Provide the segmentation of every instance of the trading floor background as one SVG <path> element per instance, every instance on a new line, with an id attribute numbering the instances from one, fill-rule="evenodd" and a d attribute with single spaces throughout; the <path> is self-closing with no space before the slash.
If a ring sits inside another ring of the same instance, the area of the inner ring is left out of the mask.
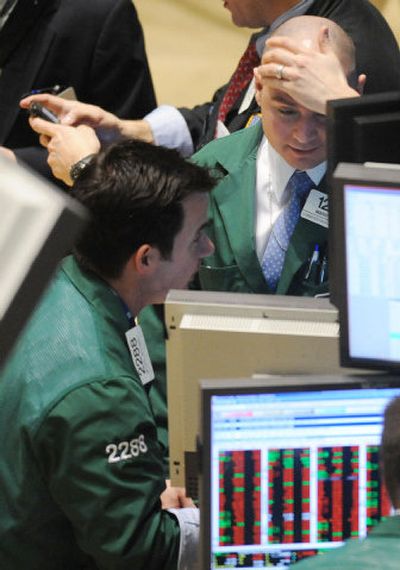
<path id="1" fill-rule="evenodd" d="M 166 103 L 191 106 L 208 100 L 214 91 L 228 80 L 247 44 L 251 31 L 246 28 L 238 28 L 232 24 L 230 14 L 223 6 L 223 0 L 134 0 L 145 32 L 147 50 L 159 104 Z M 388 22 L 399 41 L 400 37 L 400 0 L 372 0 L 373 4 L 379 9 Z"/>

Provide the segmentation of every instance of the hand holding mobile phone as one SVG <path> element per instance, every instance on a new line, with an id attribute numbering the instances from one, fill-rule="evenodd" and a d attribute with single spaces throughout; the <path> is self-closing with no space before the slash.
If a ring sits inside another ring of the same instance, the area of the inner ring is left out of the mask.
<path id="1" fill-rule="evenodd" d="M 54 123 L 58 123 L 60 122 L 57 116 L 52 112 L 41 104 L 37 102 L 32 102 L 29 107 L 29 113 L 31 116 L 38 117 L 42 118 L 50 122 Z"/>

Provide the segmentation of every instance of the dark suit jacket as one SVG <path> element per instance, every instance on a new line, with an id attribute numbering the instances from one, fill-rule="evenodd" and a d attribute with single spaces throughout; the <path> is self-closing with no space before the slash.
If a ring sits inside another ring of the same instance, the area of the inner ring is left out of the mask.
<path id="1" fill-rule="evenodd" d="M 306 13 L 310 15 L 315 15 L 331 19 L 341 26 L 352 38 L 356 47 L 356 59 L 357 73 L 367 73 L 367 82 L 365 88 L 365 94 L 400 90 L 400 53 L 396 39 L 382 15 L 368 0 L 316 0 Z M 192 109 L 183 108 L 179 109 L 186 121 L 194 143 L 195 150 L 200 148 L 209 141 L 213 139 L 217 121 L 218 110 L 227 87 L 229 83 L 216 91 L 211 102 L 196 106 Z M 246 125 L 251 115 L 258 113 L 259 109 L 254 99 L 248 109 L 240 114 L 238 112 L 247 88 L 247 86 L 227 117 L 225 124 L 231 132 L 241 129 Z"/>
<path id="2" fill-rule="evenodd" d="M 22 95 L 33 89 L 43 88 L 57 84 L 74 87 L 79 100 L 98 105 L 122 117 L 139 118 L 154 108 L 156 103 L 151 77 L 145 52 L 142 28 L 131 0 L 19 0 L 17 6 L 0 33 L 0 125 L 0 144 L 16 150 L 16 156 L 42 172 L 49 172 L 46 163 L 47 153 L 39 147 L 37 135 L 30 129 L 25 111 L 20 110 L 18 104 Z"/>

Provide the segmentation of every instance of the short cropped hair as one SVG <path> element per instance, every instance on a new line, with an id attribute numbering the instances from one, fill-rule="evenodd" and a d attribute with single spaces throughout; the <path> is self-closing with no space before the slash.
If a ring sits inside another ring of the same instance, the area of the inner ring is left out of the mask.
<path id="1" fill-rule="evenodd" d="M 83 268 L 94 271 L 104 278 L 118 278 L 130 256 L 144 243 L 158 248 L 163 258 L 168 259 L 171 253 L 176 235 L 183 226 L 184 212 L 182 202 L 193 193 L 201 192 L 208 193 L 216 183 L 209 171 L 182 158 L 176 151 L 133 140 L 126 140 L 111 146 L 98 154 L 82 173 L 71 192 L 73 196 L 87 208 L 91 215 L 91 220 L 75 246 L 74 253 L 78 261 Z"/>
<path id="2" fill-rule="evenodd" d="M 386 486 L 388 493 L 393 504 L 398 508 L 400 497 L 400 398 L 394 398 L 388 405 L 385 411 L 384 418 L 384 426 L 381 443 L 380 454 L 381 465 L 383 469 L 383 473 Z"/>

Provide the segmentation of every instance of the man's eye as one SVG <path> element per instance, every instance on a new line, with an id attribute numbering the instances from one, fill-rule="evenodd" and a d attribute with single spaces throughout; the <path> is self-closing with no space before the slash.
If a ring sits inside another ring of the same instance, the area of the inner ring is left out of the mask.
<path id="1" fill-rule="evenodd" d="M 200 239 L 204 233 L 204 231 L 202 231 L 197 234 L 196 235 L 193 240 L 193 243 L 198 243 Z"/>
<path id="2" fill-rule="evenodd" d="M 278 111 L 281 115 L 286 116 L 290 116 L 295 115 L 296 111 L 290 108 L 282 107 L 278 109 Z"/>

